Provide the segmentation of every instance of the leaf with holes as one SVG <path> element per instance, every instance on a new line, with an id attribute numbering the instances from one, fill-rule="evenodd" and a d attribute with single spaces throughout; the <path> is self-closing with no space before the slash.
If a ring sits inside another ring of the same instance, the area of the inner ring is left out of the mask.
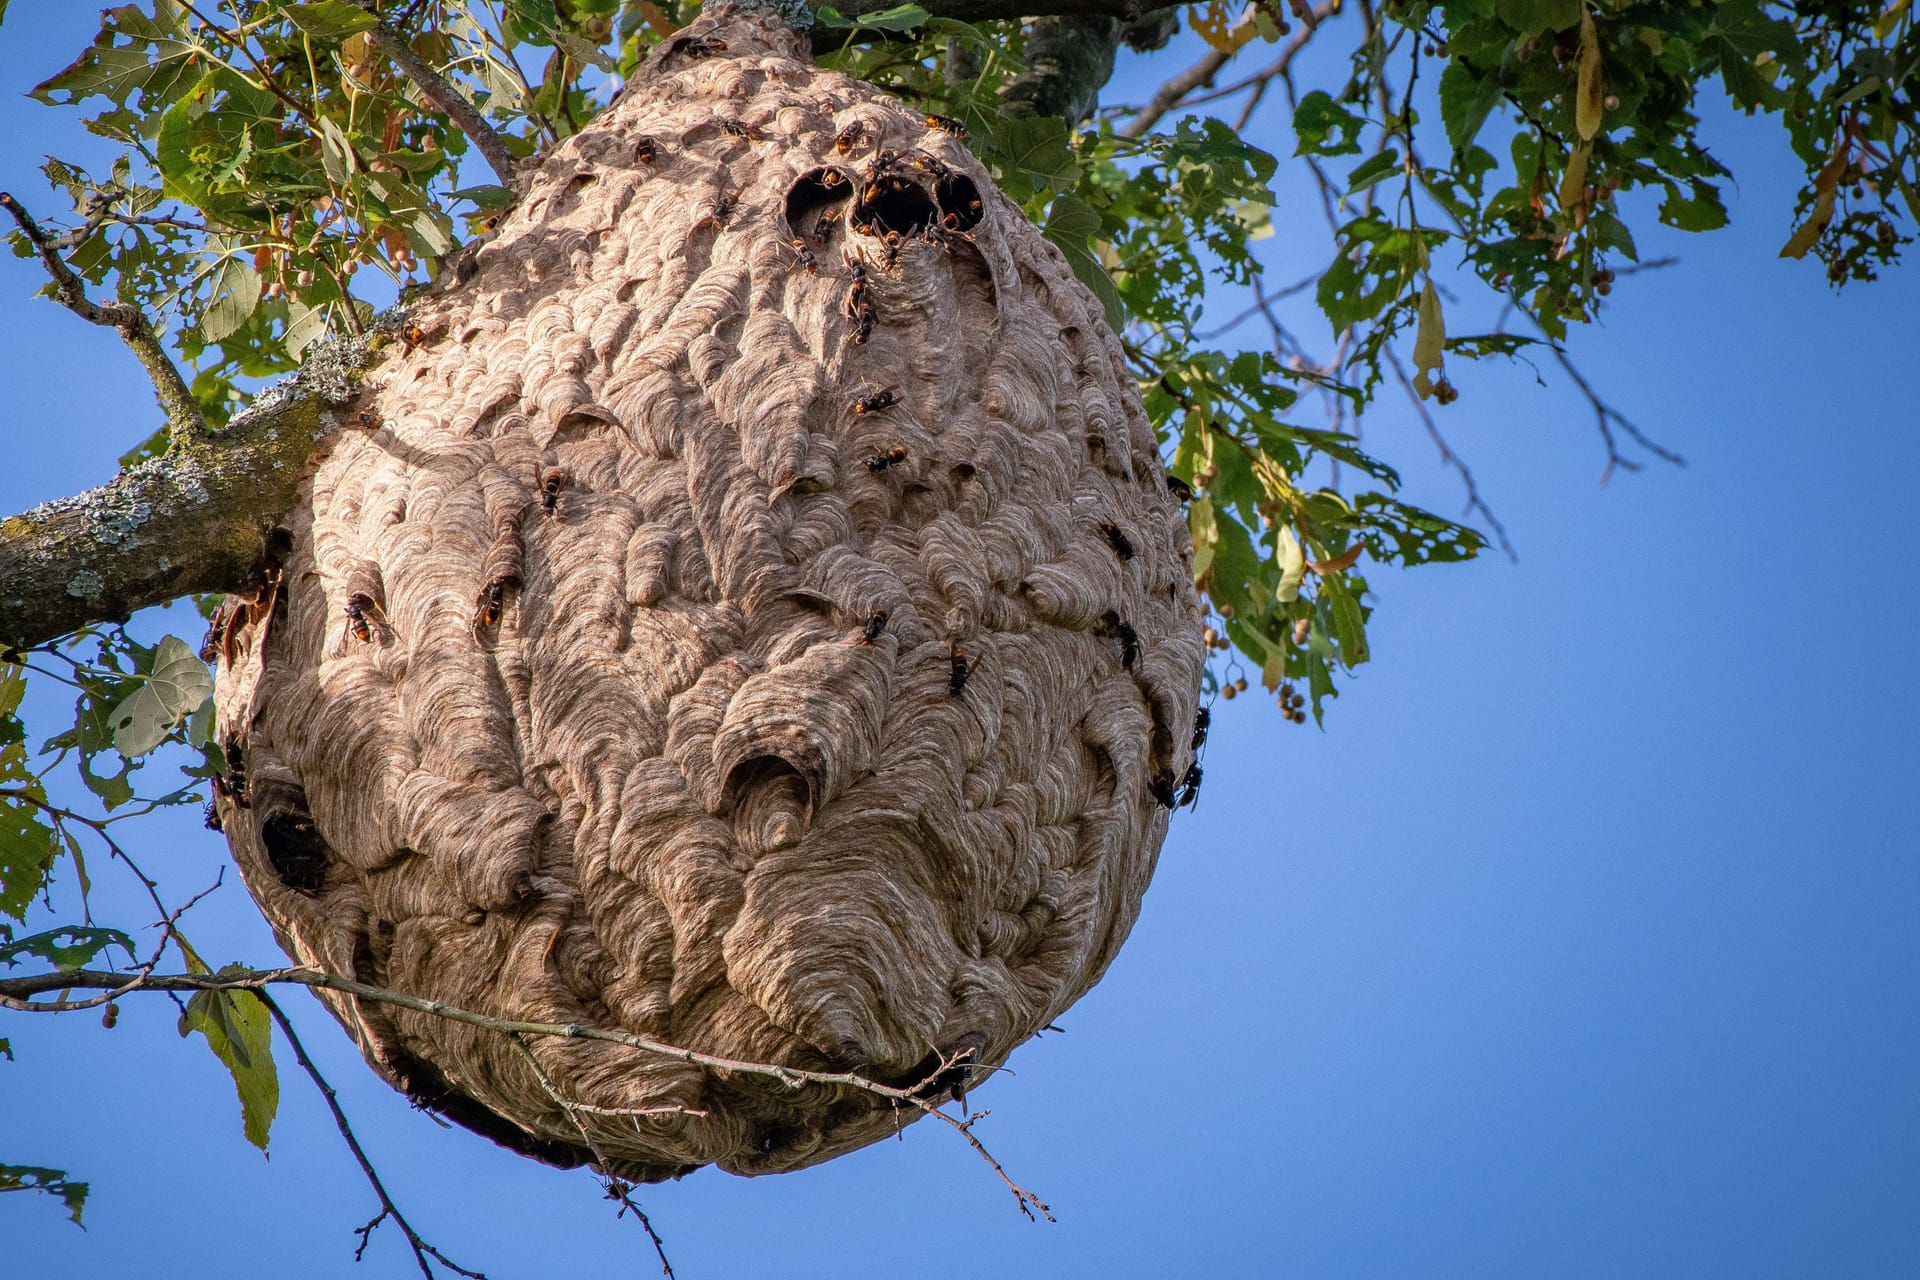
<path id="1" fill-rule="evenodd" d="M 81 1225 L 82 1212 L 89 1189 L 89 1183 L 70 1180 L 64 1170 L 22 1165 L 0 1164 L 0 1193 L 19 1191 L 31 1191 L 59 1197 L 67 1210 L 71 1221 L 76 1225 Z"/>
<path id="2" fill-rule="evenodd" d="M 81 968 L 109 946 L 119 946 L 132 956 L 134 943 L 124 932 L 113 928 L 67 925 L 0 945 L 0 963 L 12 968 L 28 957 L 42 959 L 57 969 L 68 970 Z"/>
<path id="3" fill-rule="evenodd" d="M 142 685 L 114 708 L 110 715 L 115 750 L 129 760 L 144 756 L 162 743 L 175 726 L 197 709 L 213 692 L 213 682 L 206 666 L 183 641 L 168 635 L 156 649 L 153 671 Z"/>

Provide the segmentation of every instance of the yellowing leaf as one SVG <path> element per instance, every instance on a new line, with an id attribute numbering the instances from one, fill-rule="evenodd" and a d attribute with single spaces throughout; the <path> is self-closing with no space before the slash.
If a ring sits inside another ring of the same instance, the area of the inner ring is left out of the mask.
<path id="1" fill-rule="evenodd" d="M 1306 560 L 1302 546 L 1289 525 L 1281 524 L 1277 530 L 1278 538 L 1276 557 L 1281 573 L 1275 598 L 1281 602 L 1290 602 L 1298 598 L 1300 586 L 1305 574 Z"/>
<path id="2" fill-rule="evenodd" d="M 1243 20 L 1235 22 L 1235 9 L 1230 0 L 1209 0 L 1205 5 L 1188 5 L 1189 25 L 1212 48 L 1222 53 L 1233 54 L 1259 34 L 1254 22 Z"/>
<path id="3" fill-rule="evenodd" d="M 204 990 L 193 995 L 177 1025 L 182 1038 L 199 1031 L 232 1076 L 242 1106 L 244 1131 L 248 1141 L 265 1151 L 279 1099 L 277 1075 L 271 1052 L 271 1018 L 264 1004 L 253 992 L 245 990 Z"/>
<path id="4" fill-rule="evenodd" d="M 1584 142 L 1575 148 L 1569 157 L 1567 167 L 1558 191 L 1558 201 L 1563 209 L 1572 209 L 1584 203 L 1591 144 Z"/>
<path id="5" fill-rule="evenodd" d="M 1591 14 L 1583 5 L 1582 11 L 1576 108 L 1576 128 L 1582 140 L 1591 140 L 1599 130 L 1604 112 L 1603 65 L 1597 33 Z"/>
<path id="6" fill-rule="evenodd" d="M 1412 358 L 1418 372 L 1415 381 L 1423 400 L 1431 390 L 1430 371 L 1439 369 L 1442 365 L 1446 338 L 1441 303 L 1436 289 L 1430 278 L 1423 286 L 1418 309 L 1418 322 Z"/>
<path id="7" fill-rule="evenodd" d="M 1814 183 L 1816 199 L 1813 211 L 1805 222 L 1795 231 L 1778 256 L 1801 259 L 1812 247 L 1832 219 L 1838 185 L 1850 158 L 1850 146 L 1844 137 L 1834 154 L 1816 175 Z"/>
<path id="8" fill-rule="evenodd" d="M 1910 6 L 1910 0 L 1895 0 L 1895 3 L 1889 4 L 1876 20 L 1874 26 L 1874 32 L 1877 39 L 1885 40 L 1895 29 Z"/>

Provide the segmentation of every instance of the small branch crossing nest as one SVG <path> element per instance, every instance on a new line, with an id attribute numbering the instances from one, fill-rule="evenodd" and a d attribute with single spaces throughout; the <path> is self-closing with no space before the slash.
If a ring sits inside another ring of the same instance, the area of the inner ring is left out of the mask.
<path id="1" fill-rule="evenodd" d="M 515 211 L 411 318 L 292 513 L 274 602 L 225 622 L 217 706 L 231 765 L 219 811 L 248 885 L 298 962 L 501 1018 L 619 1028 L 709 1053 L 911 1085 L 964 1055 L 977 1071 L 996 1065 L 1095 983 L 1130 930 L 1167 826 L 1163 797 L 1186 768 L 1204 654 L 1186 530 L 1119 349 L 1094 300 L 956 138 L 873 88 L 812 67 L 797 36 L 770 18 L 708 18 L 667 44 L 609 111 L 538 164 Z M 728 1075 L 604 1042 L 510 1036 L 325 992 L 375 1068 L 417 1100 L 513 1148 L 552 1162 L 654 1180 L 712 1162 L 742 1174 L 801 1168 L 893 1133 L 903 1114 L 857 1089 Z"/>

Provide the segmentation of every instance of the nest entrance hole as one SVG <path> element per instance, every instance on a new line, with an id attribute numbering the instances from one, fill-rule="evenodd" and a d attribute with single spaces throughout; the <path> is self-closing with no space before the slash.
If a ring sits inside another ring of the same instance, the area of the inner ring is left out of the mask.
<path id="1" fill-rule="evenodd" d="M 847 171 L 833 166 L 823 166 L 809 171 L 798 178 L 789 189 L 785 199 L 784 212 L 790 240 L 815 237 L 826 221 L 832 217 L 832 209 L 854 195 L 853 181 Z"/>

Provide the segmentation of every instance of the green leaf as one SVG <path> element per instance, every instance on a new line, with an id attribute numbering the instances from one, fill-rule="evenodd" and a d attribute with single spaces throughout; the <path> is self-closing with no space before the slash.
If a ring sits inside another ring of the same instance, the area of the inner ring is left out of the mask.
<path id="1" fill-rule="evenodd" d="M 1044 237 L 1060 249 L 1077 277 L 1094 293 L 1101 303 L 1107 324 L 1117 333 L 1125 326 L 1125 313 L 1117 290 L 1111 277 L 1090 246 L 1100 230 L 1100 216 L 1084 201 L 1072 195 L 1062 195 L 1054 201 L 1043 231 Z"/>
<path id="2" fill-rule="evenodd" d="M 16 663 L 0 663 L 0 717 L 12 717 L 17 710 L 24 696 L 26 685 L 23 667 Z"/>
<path id="3" fill-rule="evenodd" d="M 205 663 L 179 638 L 167 635 L 156 650 L 153 672 L 135 692 L 115 707 L 110 715 L 115 750 L 129 760 L 145 755 L 161 744 L 174 727 L 200 706 L 212 694 L 213 682 Z"/>
<path id="4" fill-rule="evenodd" d="M 1019 117 L 1006 123 L 998 138 L 999 151 L 1004 164 L 1011 169 L 1039 180 L 1042 186 L 1053 189 L 1064 188 L 1080 176 L 1080 168 L 1070 152 L 1068 125 L 1058 117 Z"/>
<path id="5" fill-rule="evenodd" d="M 1442 73 L 1439 86 L 1441 117 L 1453 152 L 1458 155 L 1470 146 L 1494 107 L 1500 101 L 1502 90 L 1498 72 L 1477 72 L 1457 59 L 1449 63 Z"/>
<path id="6" fill-rule="evenodd" d="M 20 799 L 0 797 L 0 913 L 17 920 L 23 919 L 28 906 L 45 885 L 59 851 L 55 832 L 37 808 Z M 17 742 L 0 751 L 0 760 L 17 755 L 22 763 L 25 758 L 24 749 Z"/>
<path id="7" fill-rule="evenodd" d="M 298 302 L 289 303 L 288 313 L 289 317 L 283 337 L 284 345 L 290 354 L 299 356 L 316 340 L 326 332 L 327 313 L 324 308 L 310 307 Z"/>
<path id="8" fill-rule="evenodd" d="M 1668 183 L 1666 198 L 1658 208 L 1659 219 L 1665 224 L 1685 231 L 1706 231 L 1719 229 L 1728 223 L 1728 215 L 1717 190 L 1712 184 L 1694 178 L 1689 185 L 1692 196 L 1683 195 L 1677 184 Z"/>
<path id="9" fill-rule="evenodd" d="M 1302 98 L 1294 111 L 1293 124 L 1299 143 L 1296 153 L 1329 156 L 1359 153 L 1361 149 L 1358 139 L 1365 126 L 1364 120 L 1348 111 L 1324 91 L 1315 90 Z"/>
<path id="10" fill-rule="evenodd" d="M 213 285 L 213 299 L 202 318 L 201 329 L 208 343 L 218 343 L 236 333 L 252 315 L 259 303 L 261 294 L 261 276 L 250 262 L 239 256 L 228 257 L 221 267 Z"/>
<path id="11" fill-rule="evenodd" d="M 0 945 L 0 963 L 13 968 L 25 957 L 36 957 L 63 971 L 82 967 L 109 946 L 119 946 L 133 955 L 133 942 L 124 932 L 113 928 L 68 925 Z"/>
<path id="12" fill-rule="evenodd" d="M 1347 582 L 1348 574 L 1336 573 L 1321 579 L 1320 602 L 1326 610 L 1329 628 L 1338 647 L 1342 664 L 1350 670 L 1368 661 L 1370 655 L 1365 633 L 1365 617 L 1362 607 Z"/>
<path id="13" fill-rule="evenodd" d="M 378 21 L 375 15 L 347 0 L 317 0 L 311 3 L 296 3 L 283 6 L 286 16 L 297 26 L 311 35 L 327 40 L 340 40 L 376 26 Z"/>
<path id="14" fill-rule="evenodd" d="M 90 1184 L 70 1180 L 65 1171 L 41 1167 L 5 1164 L 0 1164 L 0 1192 L 29 1191 L 58 1196 L 65 1206 L 74 1225 L 81 1225 L 82 1212 Z M 5 0 L 0 0 L 1 9 Z"/>
<path id="15" fill-rule="evenodd" d="M 1500 19 L 1523 36 L 1570 29 L 1579 23 L 1581 14 L 1581 0 L 1498 0 L 1496 11 Z"/>
<path id="16" fill-rule="evenodd" d="M 1368 158 L 1354 169 L 1349 178 L 1348 193 L 1353 194 L 1363 191 L 1401 170 L 1401 155 L 1397 149 L 1389 147 Z"/>
<path id="17" fill-rule="evenodd" d="M 1218 538 L 1218 527 L 1211 494 L 1205 494 L 1195 501 L 1189 512 L 1190 535 L 1195 551 L 1193 573 L 1196 580 L 1203 580 L 1211 569 Z"/>
<path id="18" fill-rule="evenodd" d="M 880 12 L 864 15 L 855 20 L 855 25 L 862 28 L 900 32 L 906 32 L 925 25 L 929 17 L 928 12 L 917 5 L 903 4 Z"/>
<path id="19" fill-rule="evenodd" d="M 277 1074 L 271 1052 L 271 1018 L 263 1002 L 250 990 L 208 990 L 193 995 L 179 1021 L 179 1034 L 184 1038 L 197 1031 L 205 1037 L 212 1051 L 232 1075 L 242 1109 L 246 1140 L 265 1151 L 279 1099 Z M 239 970 L 239 965 L 222 968 L 223 974 Z"/>

